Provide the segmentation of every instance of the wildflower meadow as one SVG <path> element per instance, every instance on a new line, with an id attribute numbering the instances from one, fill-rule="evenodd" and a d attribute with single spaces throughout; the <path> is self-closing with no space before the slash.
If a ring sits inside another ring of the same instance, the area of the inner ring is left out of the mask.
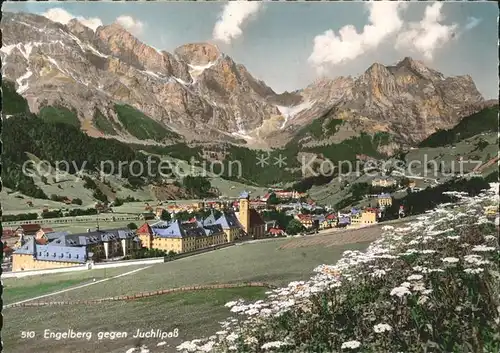
<path id="1" fill-rule="evenodd" d="M 236 301 L 225 304 L 235 316 L 221 323 L 221 329 L 210 337 L 186 342 L 177 347 L 178 352 L 371 352 L 406 352 L 473 352 L 500 353 L 500 255 L 498 237 L 498 212 L 495 220 L 484 216 L 484 207 L 499 204 L 498 183 L 493 183 L 489 189 L 472 198 L 465 193 L 448 193 L 456 199 L 454 203 L 443 204 L 398 228 L 385 226 L 383 236 L 369 246 L 367 252 L 347 251 L 336 265 L 319 265 L 310 281 L 290 283 L 287 287 L 267 292 L 267 299 L 251 303 Z"/>

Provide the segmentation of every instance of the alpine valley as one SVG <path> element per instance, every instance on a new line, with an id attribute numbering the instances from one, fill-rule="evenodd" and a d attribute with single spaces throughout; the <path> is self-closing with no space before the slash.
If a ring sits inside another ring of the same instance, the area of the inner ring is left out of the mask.
<path id="1" fill-rule="evenodd" d="M 448 77 L 407 56 L 391 66 L 375 63 L 358 77 L 322 78 L 297 91 L 278 94 L 212 43 L 188 43 L 171 52 L 161 51 L 142 43 L 118 24 L 100 26 L 94 31 L 74 19 L 66 25 L 53 22 L 42 16 L 24 13 L 4 13 L 1 22 L 3 38 L 1 52 L 2 64 L 4 160 L 3 181 L 8 193 L 42 199 L 53 192 L 94 202 L 103 193 L 107 199 L 131 195 L 138 199 L 171 199 L 197 197 L 173 175 L 172 180 L 149 180 L 142 178 L 99 182 L 94 177 L 95 167 L 103 160 L 127 160 L 142 159 L 149 155 L 167 157 L 179 165 L 188 163 L 193 157 L 199 160 L 242 161 L 243 174 L 237 177 L 227 175 L 210 177 L 211 185 L 227 196 L 244 188 L 258 192 L 272 186 L 286 187 L 309 180 L 301 171 L 300 160 L 303 156 L 335 160 L 353 160 L 362 155 L 384 160 L 427 148 L 439 155 L 451 145 L 465 141 L 472 147 L 461 155 L 483 155 L 474 146 L 480 134 L 491 134 L 492 140 L 486 142 L 493 147 L 497 140 L 496 129 L 497 102 L 485 101 L 469 75 Z M 59 183 L 22 175 L 21 166 L 28 159 L 90 161 L 86 173 L 97 182 L 93 191 L 77 190 L 71 178 Z M 256 158 L 263 153 L 281 154 L 288 159 L 284 168 L 272 165 L 263 173 L 256 164 Z M 318 188 L 318 195 L 331 187 L 331 178 L 326 181 L 313 180 L 305 189 Z M 474 126 L 474 134 L 465 138 L 455 131 L 466 123 Z M 347 188 L 344 193 L 336 191 L 340 198 L 350 195 Z M 452 140 L 439 140 L 446 131 Z"/>

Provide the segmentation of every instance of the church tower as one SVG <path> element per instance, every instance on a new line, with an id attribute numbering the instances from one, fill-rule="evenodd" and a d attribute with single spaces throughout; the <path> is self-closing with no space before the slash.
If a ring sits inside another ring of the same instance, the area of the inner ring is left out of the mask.
<path id="1" fill-rule="evenodd" d="M 243 227 L 243 229 L 248 235 L 250 232 L 250 221 L 249 200 L 249 194 L 246 192 L 244 192 L 240 194 L 239 206 L 239 217 L 238 217 L 240 222 Z"/>

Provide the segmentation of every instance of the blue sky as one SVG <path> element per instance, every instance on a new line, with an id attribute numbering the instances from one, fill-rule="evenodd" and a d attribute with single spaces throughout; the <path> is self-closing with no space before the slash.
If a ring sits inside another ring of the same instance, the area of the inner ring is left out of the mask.
<path id="1" fill-rule="evenodd" d="M 232 57 L 236 62 L 244 64 L 255 77 L 263 80 L 277 92 L 302 88 L 321 76 L 357 76 L 376 61 L 389 66 L 408 55 L 447 75 L 471 74 L 481 93 L 487 98 L 498 98 L 497 5 L 491 2 L 401 3 L 379 3 L 375 5 L 364 2 L 320 2 L 230 4 L 219 2 L 44 2 L 4 3 L 3 11 L 19 11 L 43 14 L 54 8 L 61 9 L 70 16 L 111 24 L 121 17 L 121 23 L 142 41 L 157 48 L 171 52 L 182 44 L 207 41 L 217 44 L 221 50 Z"/>

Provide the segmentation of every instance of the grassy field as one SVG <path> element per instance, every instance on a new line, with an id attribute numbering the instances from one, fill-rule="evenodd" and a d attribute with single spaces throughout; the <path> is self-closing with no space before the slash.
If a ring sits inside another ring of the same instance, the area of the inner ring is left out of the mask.
<path id="1" fill-rule="evenodd" d="M 111 302 L 90 306 L 83 305 L 30 308 L 7 308 L 3 313 L 6 322 L 2 339 L 9 352 L 91 352 L 122 353 L 135 346 L 146 344 L 151 352 L 174 352 L 174 347 L 182 341 L 214 332 L 219 327 L 217 323 L 231 314 L 223 305 L 228 301 L 240 298 L 255 299 L 263 297 L 265 290 L 257 288 L 237 288 L 173 294 L 127 302 Z M 136 274 L 113 279 L 109 281 L 53 296 L 50 300 L 80 300 L 192 285 L 222 283 L 238 283 L 248 281 L 263 281 L 283 286 L 291 281 L 310 278 L 313 268 L 324 263 L 335 263 L 346 249 L 365 249 L 368 243 L 362 243 L 336 247 L 313 246 L 293 249 L 278 249 L 290 240 L 281 239 L 236 246 L 167 263 L 155 265 Z M 157 347 L 158 339 L 140 341 L 131 337 L 138 328 L 143 330 L 158 329 L 166 331 L 178 329 L 180 337 L 167 339 L 168 346 Z M 92 331 L 94 336 L 90 341 L 43 339 L 43 329 L 64 330 L 70 329 L 81 331 Z M 98 341 L 96 337 L 98 331 L 127 331 L 130 336 L 125 339 Z M 37 338 L 29 340 L 20 338 L 20 328 L 36 331 Z M 64 281 L 72 281 L 82 274 L 65 274 Z M 32 280 L 25 279 L 25 286 L 34 286 Z M 58 283 L 62 278 L 52 278 L 50 283 Z M 131 271 L 127 266 L 125 271 Z"/>
<path id="2" fill-rule="evenodd" d="M 239 298 L 256 300 L 264 297 L 265 289 L 252 287 L 220 290 L 209 290 L 187 293 L 179 293 L 127 302 L 113 302 L 91 306 L 75 306 L 10 309 L 4 312 L 5 322 L 2 338 L 4 346 L 8 351 L 13 353 L 42 352 L 61 353 L 65 352 L 84 353 L 104 352 L 109 353 L 125 353 L 131 348 L 146 345 L 150 353 L 161 352 L 175 352 L 175 346 L 187 339 L 213 334 L 219 327 L 218 322 L 224 320 L 231 314 L 224 304 L 229 301 Z M 93 333 L 90 341 L 74 339 L 59 340 L 43 338 L 45 329 L 63 332 L 70 328 L 82 332 L 89 331 Z M 177 329 L 179 333 L 178 338 L 157 339 L 146 339 L 132 338 L 138 328 L 142 330 L 160 329 L 167 332 Z M 98 332 L 127 332 L 129 337 L 112 340 L 98 340 Z M 35 339 L 21 339 L 22 329 L 35 331 L 36 335 Z M 159 342 L 167 342 L 163 347 L 156 347 Z"/>
<path id="3" fill-rule="evenodd" d="M 42 295 L 61 290 L 76 285 L 92 281 L 94 278 L 98 280 L 115 276 L 145 266 L 142 265 L 138 266 L 130 266 L 114 268 L 99 269 L 53 274 L 49 274 L 34 276 L 19 278 L 10 278 L 2 279 L 3 287 L 3 292 L 2 297 L 4 305 Z"/>
<path id="4" fill-rule="evenodd" d="M 106 297 L 192 285 L 227 283 L 238 283 L 248 281 L 263 281 L 278 285 L 286 284 L 293 280 L 308 278 L 315 267 L 321 263 L 334 263 L 346 248 L 360 249 L 366 247 L 366 244 L 355 244 L 340 248 L 333 248 L 311 247 L 300 249 L 279 249 L 287 240 L 278 240 L 269 242 L 261 242 L 230 247 L 216 251 L 153 266 L 133 276 L 125 276 L 112 281 L 84 288 L 78 291 L 63 293 L 54 297 L 54 300 L 77 300 L 83 298 L 89 299 Z"/>

